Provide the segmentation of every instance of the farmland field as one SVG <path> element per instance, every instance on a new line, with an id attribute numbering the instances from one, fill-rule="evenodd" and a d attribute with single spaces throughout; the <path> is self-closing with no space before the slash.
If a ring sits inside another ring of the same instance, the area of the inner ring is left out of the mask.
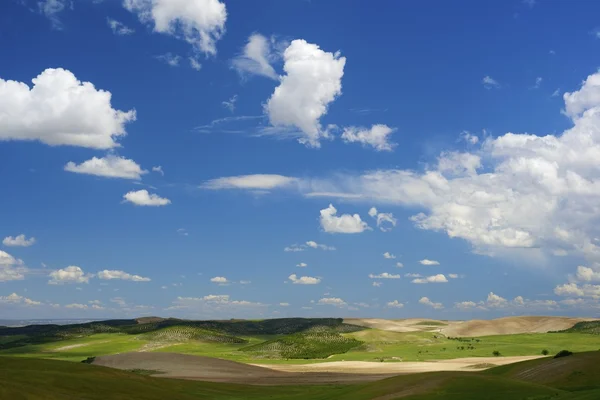
<path id="1" fill-rule="evenodd" d="M 401 332 L 357 326 L 333 319 L 315 320 L 289 319 L 245 322 L 235 323 L 229 322 L 164 320 L 162 324 L 157 322 L 129 325 L 123 322 L 71 328 L 67 326 L 49 332 L 22 328 L 5 328 L 0 331 L 0 355 L 43 358 L 73 361 L 80 361 L 89 357 L 137 351 L 146 352 L 171 352 L 212 357 L 257 364 L 287 363 L 291 364 L 339 361 L 367 361 L 390 362 L 443 360 L 470 357 L 490 357 L 496 350 L 502 356 L 538 356 L 546 349 L 551 355 L 565 348 L 578 352 L 600 349 L 600 335 L 580 332 L 572 329 L 567 332 L 553 333 L 535 333 L 458 338 L 450 338 L 439 332 L 440 325 L 430 321 L 419 324 L 412 324 L 414 331 Z M 589 323 L 581 326 L 591 329 Z M 93 333 L 100 331 L 110 333 Z"/>

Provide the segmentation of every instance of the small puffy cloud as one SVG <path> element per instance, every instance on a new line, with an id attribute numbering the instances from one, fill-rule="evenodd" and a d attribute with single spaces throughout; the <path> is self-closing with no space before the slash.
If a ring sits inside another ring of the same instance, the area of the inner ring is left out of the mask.
<path id="1" fill-rule="evenodd" d="M 155 56 L 155 58 L 162 62 L 163 62 L 172 67 L 176 67 L 179 66 L 181 60 L 181 56 L 169 52 L 161 55 Z"/>
<path id="2" fill-rule="evenodd" d="M 71 161 L 65 165 L 64 170 L 69 172 L 99 176 L 113 178 L 118 178 L 140 180 L 142 175 L 147 173 L 148 171 L 144 170 L 133 160 L 109 154 L 105 157 L 100 158 L 94 157 L 78 165 Z"/>
<path id="3" fill-rule="evenodd" d="M 271 124 L 275 127 L 299 129 L 299 142 L 310 147 L 320 147 L 320 139 L 331 137 L 329 131 L 321 126 L 320 118 L 327 113 L 328 106 L 341 94 L 341 81 L 344 71 L 346 59 L 338 53 L 323 52 L 317 45 L 308 43 L 303 39 L 292 41 L 283 54 L 285 75 L 280 77 L 280 84 L 274 91 L 265 106 L 265 111 Z"/>
<path id="4" fill-rule="evenodd" d="M 123 4 L 126 9 L 136 14 L 142 23 L 153 25 L 154 32 L 170 35 L 184 40 L 194 46 L 198 50 L 210 55 L 216 55 L 216 42 L 224 35 L 227 16 L 226 5 L 218 0 L 192 0 L 184 1 L 162 0 L 124 0 Z"/>
<path id="5" fill-rule="evenodd" d="M 121 280 L 127 280 L 137 282 L 147 282 L 151 280 L 150 278 L 144 277 L 138 275 L 134 275 L 118 270 L 104 270 L 97 273 L 97 278 L 105 280 L 112 280 L 116 279 Z"/>
<path id="6" fill-rule="evenodd" d="M 49 276 L 51 279 L 47 282 L 50 284 L 62 284 L 66 283 L 70 284 L 75 283 L 89 283 L 90 278 L 94 276 L 91 274 L 85 274 L 81 268 L 77 266 L 68 266 L 68 267 L 54 271 L 50 272 Z"/>
<path id="7" fill-rule="evenodd" d="M 381 282 L 376 281 L 372 283 L 372 286 L 375 287 L 380 287 L 384 284 Z"/>
<path id="8" fill-rule="evenodd" d="M 52 146 L 66 145 L 100 149 L 107 149 L 118 147 L 117 138 L 126 135 L 125 124 L 136 119 L 135 110 L 125 112 L 111 108 L 111 92 L 96 89 L 92 83 L 79 81 L 72 72 L 61 68 L 56 69 L 48 68 L 32 80 L 33 88 L 21 82 L 0 79 L 0 121 L 0 141 L 15 140 L 32 141 L 36 140 Z"/>
<path id="9" fill-rule="evenodd" d="M 383 257 L 387 259 L 395 259 L 396 257 L 395 255 L 388 252 L 384 252 L 386 253 L 383 253 Z"/>
<path id="10" fill-rule="evenodd" d="M 405 267 L 404 266 L 403 263 L 399 262 L 397 262 L 396 265 L 396 267 L 401 268 Z"/>
<path id="11" fill-rule="evenodd" d="M 403 308 L 404 306 L 404 304 L 399 302 L 398 300 L 393 300 L 393 301 L 386 303 L 387 307 L 392 308 Z"/>
<path id="12" fill-rule="evenodd" d="M 385 272 L 384 272 L 377 275 L 373 274 L 369 274 L 369 278 L 372 279 L 399 279 L 402 277 L 398 274 L 392 274 Z"/>
<path id="13" fill-rule="evenodd" d="M 319 284 L 322 280 L 319 278 L 307 276 L 303 276 L 299 277 L 298 278 L 296 274 L 292 274 L 287 278 L 294 284 L 301 284 L 308 285 Z"/>
<path id="14" fill-rule="evenodd" d="M 20 304 L 28 306 L 34 306 L 43 304 L 41 302 L 32 300 L 23 296 L 21 296 L 15 293 L 13 293 L 7 296 L 0 296 L 0 304 L 5 303 L 16 304 Z"/>
<path id="15" fill-rule="evenodd" d="M 135 32 L 134 29 L 132 29 L 128 27 L 122 23 L 116 20 L 111 18 L 107 18 L 107 23 L 110 28 L 115 35 L 119 35 L 121 36 L 125 35 L 129 35 Z"/>
<path id="16" fill-rule="evenodd" d="M 279 175 L 269 174 L 254 174 L 252 175 L 246 175 L 227 177 L 218 178 L 210 180 L 201 185 L 201 188 L 213 190 L 230 189 L 261 190 L 269 190 L 277 188 L 286 187 L 297 182 L 296 178 Z"/>
<path id="17" fill-rule="evenodd" d="M 341 216 L 337 216 L 337 209 L 331 204 L 327 208 L 320 210 L 320 224 L 324 231 L 330 233 L 347 233 L 345 234 L 359 233 L 371 229 L 368 224 L 361 220 L 360 214 L 349 215 L 351 214 L 342 214 Z"/>
<path id="18" fill-rule="evenodd" d="M 463 310 L 473 309 L 478 307 L 477 303 L 476 303 L 472 301 L 465 301 L 461 302 L 457 302 L 455 303 L 455 307 Z"/>
<path id="19" fill-rule="evenodd" d="M 439 303 L 431 301 L 428 297 L 422 297 L 419 301 L 419 303 L 424 305 L 429 306 L 435 309 L 440 309 L 444 308 L 442 303 Z"/>
<path id="20" fill-rule="evenodd" d="M 368 215 L 372 217 L 376 217 L 378 213 L 377 209 L 375 207 L 371 207 L 368 212 Z"/>
<path id="21" fill-rule="evenodd" d="M 299 263 L 295 266 L 299 267 L 304 268 L 302 267 L 307 267 L 307 264 L 303 262 Z"/>
<path id="22" fill-rule="evenodd" d="M 158 165 L 160 166 L 153 166 L 152 169 L 153 172 L 156 172 L 163 176 L 164 176 L 164 172 L 162 168 L 162 166 Z"/>
<path id="23" fill-rule="evenodd" d="M 560 285 L 556 286 L 554 290 L 555 294 L 560 296 L 575 297 L 589 297 L 597 299 L 600 298 L 600 285 L 596 285 L 588 284 L 579 285 L 573 282 Z"/>
<path id="24" fill-rule="evenodd" d="M 491 291 L 488 295 L 486 305 L 490 307 L 500 307 L 505 306 L 508 302 L 508 300 L 500 296 L 495 294 Z"/>
<path id="25" fill-rule="evenodd" d="M 165 206 L 172 203 L 169 199 L 160 197 L 156 194 L 150 194 L 147 190 L 143 189 L 141 190 L 128 192 L 123 196 L 124 200 L 138 206 Z"/>
<path id="26" fill-rule="evenodd" d="M 286 302 L 283 302 L 279 303 L 279 306 L 283 307 L 287 307 L 291 305 L 290 304 Z"/>
<path id="27" fill-rule="evenodd" d="M 423 278 L 418 278 L 413 280 L 412 283 L 420 284 L 435 283 L 447 283 L 448 281 L 444 274 L 438 274 L 436 275 L 430 276 Z"/>
<path id="28" fill-rule="evenodd" d="M 457 279 L 459 277 L 458 274 L 454 274 L 450 273 L 452 274 L 448 274 L 448 277 L 452 279 Z"/>
<path id="29" fill-rule="evenodd" d="M 423 259 L 418 262 L 422 265 L 429 266 L 436 266 L 441 264 L 439 262 L 435 260 Z"/>
<path id="30" fill-rule="evenodd" d="M 321 298 L 318 302 L 318 304 L 323 305 L 327 305 L 342 306 L 346 305 L 346 302 L 340 298 L 333 297 L 329 297 L 327 298 Z"/>
<path id="31" fill-rule="evenodd" d="M 28 270 L 24 265 L 23 261 L 14 257 L 8 253 L 0 250 L 0 282 L 3 282 L 17 280 L 21 280 L 25 278 L 25 274 Z"/>
<path id="32" fill-rule="evenodd" d="M 243 50 L 243 52 L 232 60 L 232 66 L 241 76 L 252 75 L 261 75 L 277 81 L 278 76 L 271 64 L 278 56 L 272 53 L 271 42 L 261 34 L 255 33 L 249 37 L 248 41 Z"/>
<path id="33" fill-rule="evenodd" d="M 217 276 L 210 279 L 210 282 L 219 284 L 220 285 L 225 285 L 230 283 L 227 279 L 227 278 L 221 276 Z"/>
<path id="34" fill-rule="evenodd" d="M 383 124 L 376 124 L 370 128 L 352 126 L 344 128 L 344 130 L 341 137 L 344 142 L 349 143 L 359 143 L 366 147 L 367 146 L 371 146 L 377 151 L 391 151 L 395 148 L 397 144 L 389 141 L 389 136 L 396 130 Z"/>
<path id="35" fill-rule="evenodd" d="M 88 305 L 76 303 L 72 303 L 72 304 L 65 305 L 65 308 L 76 309 L 88 309 Z"/>
<path id="36" fill-rule="evenodd" d="M 595 270 L 591 268 L 583 266 L 578 266 L 577 269 L 576 278 L 581 281 L 590 282 L 599 282 L 600 280 L 600 271 Z"/>
<path id="37" fill-rule="evenodd" d="M 26 234 L 21 234 L 14 237 L 10 236 L 4 238 L 2 242 L 4 246 L 9 246 L 28 247 L 32 245 L 37 241 L 34 237 L 30 237 L 28 240 L 25 235 Z"/>
<path id="38" fill-rule="evenodd" d="M 314 249 L 319 249 L 327 251 L 331 251 L 336 250 L 335 247 L 326 245 L 320 244 L 314 241 L 308 241 L 304 244 L 307 246 Z"/>
<path id="39" fill-rule="evenodd" d="M 498 81 L 489 76 L 485 76 L 482 80 L 482 82 L 485 88 L 488 89 L 496 88 L 500 88 L 500 85 Z"/>

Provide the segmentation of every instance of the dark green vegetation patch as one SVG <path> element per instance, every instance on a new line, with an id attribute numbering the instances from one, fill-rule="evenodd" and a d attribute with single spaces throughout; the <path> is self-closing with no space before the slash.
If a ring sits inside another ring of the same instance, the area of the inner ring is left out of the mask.
<path id="1" fill-rule="evenodd" d="M 600 335 L 600 321 L 582 321 L 584 322 L 579 322 L 570 328 L 559 332 L 571 333 L 573 332 L 576 333 L 585 333 L 589 334 Z"/>
<path id="2" fill-rule="evenodd" d="M 326 358 L 334 354 L 340 354 L 345 353 L 351 349 L 359 346 L 363 343 L 356 339 L 342 336 L 338 331 L 346 331 L 354 327 L 343 324 L 338 326 L 329 327 L 325 326 L 316 326 L 305 331 L 298 333 L 288 335 L 240 349 L 240 351 L 253 353 L 255 357 L 264 358 L 307 359 L 313 359 Z"/>

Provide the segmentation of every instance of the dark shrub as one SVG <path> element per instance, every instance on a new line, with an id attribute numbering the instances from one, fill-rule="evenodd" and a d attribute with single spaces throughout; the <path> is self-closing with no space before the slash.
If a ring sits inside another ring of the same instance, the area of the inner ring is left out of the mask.
<path id="1" fill-rule="evenodd" d="M 553 357 L 555 358 L 559 358 L 563 357 L 570 356 L 573 354 L 571 351 L 566 350 L 562 350 Z"/>
<path id="2" fill-rule="evenodd" d="M 541 353 L 543 354 L 541 355 L 548 355 L 549 353 L 550 352 L 546 349 L 543 349 Z"/>
<path id="3" fill-rule="evenodd" d="M 499 351 L 495 350 L 492 354 L 495 356 L 499 356 L 501 355 Z"/>
<path id="4" fill-rule="evenodd" d="M 81 363 L 93 364 L 92 363 L 94 362 L 95 358 L 96 357 L 89 357 L 86 359 L 81 361 Z"/>

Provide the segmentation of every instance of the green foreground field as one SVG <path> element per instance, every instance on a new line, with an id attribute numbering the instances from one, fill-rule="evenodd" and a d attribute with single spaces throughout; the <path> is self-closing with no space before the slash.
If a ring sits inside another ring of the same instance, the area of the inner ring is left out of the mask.
<path id="1" fill-rule="evenodd" d="M 563 349 L 579 352 L 596 350 L 600 349 L 600 336 L 580 333 L 543 333 L 490 336 L 457 340 L 449 339 L 433 332 L 415 332 L 403 333 L 369 329 L 353 333 L 341 334 L 345 337 L 360 340 L 362 344 L 342 354 L 335 354 L 323 359 L 288 359 L 240 350 L 248 347 L 277 339 L 279 335 L 251 336 L 240 336 L 248 341 L 244 343 L 218 343 L 193 340 L 178 342 L 160 342 L 145 339 L 137 335 L 118 333 L 104 333 L 52 342 L 22 346 L 0 350 L 0 355 L 4 355 L 75 361 L 80 361 L 89 357 L 136 351 L 172 352 L 221 358 L 241 362 L 264 363 L 311 363 L 327 361 L 383 361 L 387 362 L 408 361 L 422 361 L 468 357 L 490 357 L 494 351 L 499 351 L 502 356 L 517 356 L 540 355 L 545 348 L 552 355 Z"/>
<path id="2" fill-rule="evenodd" d="M 255 386 L 163 379 L 92 365 L 51 360 L 0 357 L 0 399 L 29 400 L 99 399 L 106 400 L 144 399 L 217 400 L 264 399 L 279 400 L 343 400 L 393 399 L 422 400 L 506 400 L 594 400 L 600 397 L 600 352 L 579 353 L 562 359 L 545 358 L 491 369 L 484 372 L 447 372 L 427 373 L 399 376 L 371 383 L 358 385 L 300 386 Z"/>

